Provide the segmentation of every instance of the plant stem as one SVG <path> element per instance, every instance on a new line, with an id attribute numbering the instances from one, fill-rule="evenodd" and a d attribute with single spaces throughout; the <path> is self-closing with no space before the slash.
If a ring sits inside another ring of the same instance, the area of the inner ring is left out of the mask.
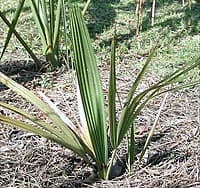
<path id="1" fill-rule="evenodd" d="M 87 0 L 86 5 L 85 5 L 83 10 L 82 13 L 84 16 L 86 11 L 87 10 L 89 5 L 91 1 L 92 0 Z"/>
<path id="2" fill-rule="evenodd" d="M 117 151 L 117 147 L 115 150 L 114 148 L 112 155 L 110 163 L 107 170 L 106 179 L 107 181 L 109 178 L 109 177 L 112 165 L 115 158 Z"/>

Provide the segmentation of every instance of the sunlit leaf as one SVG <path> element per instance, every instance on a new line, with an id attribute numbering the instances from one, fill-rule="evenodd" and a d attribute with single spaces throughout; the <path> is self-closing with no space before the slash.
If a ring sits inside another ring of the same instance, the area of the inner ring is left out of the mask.
<path id="1" fill-rule="evenodd" d="M 85 153 L 84 149 L 81 144 L 80 141 L 77 136 L 63 121 L 52 109 L 50 106 L 45 103 L 38 97 L 32 93 L 32 92 L 21 85 L 17 83 L 11 79 L 7 77 L 7 76 L 0 72 L 0 82 L 4 84 L 15 92 L 23 97 L 28 101 L 30 102 L 39 108 L 42 112 L 46 114 L 48 118 L 52 121 L 53 125 L 51 126 L 58 128 L 62 133 L 63 141 L 64 139 L 68 146 L 68 148 L 69 148 L 77 153 L 82 154 L 80 155 L 85 155 Z"/>
<path id="2" fill-rule="evenodd" d="M 75 66 L 79 85 L 81 97 L 85 114 L 86 119 L 89 132 L 91 140 L 93 146 L 96 159 L 97 165 L 102 166 L 107 166 L 108 154 L 107 136 L 105 119 L 104 104 L 104 99 L 97 67 L 95 58 L 94 53 L 92 49 L 90 38 L 81 12 L 79 8 L 73 7 L 70 11 L 70 16 L 71 20 L 70 21 L 72 37 L 72 42 L 74 51 L 75 61 Z"/>

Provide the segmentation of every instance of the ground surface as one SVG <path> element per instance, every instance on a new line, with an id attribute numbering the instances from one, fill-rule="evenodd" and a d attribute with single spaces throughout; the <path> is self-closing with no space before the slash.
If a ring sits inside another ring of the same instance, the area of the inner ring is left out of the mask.
<path id="1" fill-rule="evenodd" d="M 0 124 L 0 187 L 10 187 L 17 188 L 27 187 L 41 188 L 50 187 L 54 188 L 69 187 L 136 187 L 140 188 L 167 187 L 171 188 L 200 187 L 200 87 L 185 90 L 181 92 L 169 93 L 157 125 L 154 137 L 142 162 L 138 161 L 142 147 L 160 106 L 163 96 L 157 98 L 144 109 L 137 120 L 137 157 L 133 173 L 129 176 L 126 172 L 121 176 L 109 181 L 101 181 L 96 178 L 91 169 L 77 156 L 65 149 L 33 134 L 25 132 Z M 184 32 L 167 47 L 160 49 L 157 54 L 146 78 L 139 89 L 141 90 L 155 82 L 162 76 L 189 62 L 200 54 L 200 46 L 198 14 L 191 15 L 193 24 L 188 27 L 184 25 L 188 12 L 178 2 L 166 1 L 169 3 L 159 5 L 155 27 L 149 27 L 147 15 L 144 20 L 145 24 L 140 36 L 136 38 L 132 33 L 132 27 L 134 28 L 135 20 L 132 12 L 135 8 L 135 4 L 131 1 L 120 2 L 115 1 L 101 2 L 91 6 L 88 15 L 88 23 L 94 43 L 94 47 L 98 56 L 98 64 L 106 97 L 108 89 L 109 65 L 109 45 L 113 30 L 112 23 L 116 20 L 119 36 L 117 74 L 118 90 L 123 101 L 135 77 L 142 65 L 143 61 L 148 55 L 148 51 L 157 39 L 166 40 L 173 38 L 180 30 L 185 28 Z M 77 114 L 76 99 L 74 95 L 74 74 L 72 70 L 67 70 L 63 67 L 56 71 L 48 73 L 42 73 L 34 72 L 34 68 L 30 59 L 14 38 L 0 66 L 0 70 L 36 93 L 42 90 L 63 111 L 75 122 L 79 119 Z M 0 101 L 8 102 L 35 114 L 42 116 L 34 107 L 5 87 L 0 84 Z M 187 79 L 198 79 L 200 70 L 196 69 L 189 75 Z M 5 1 L 1 0 L 0 3 L 5 10 L 10 9 L 8 13 L 12 14 L 11 6 L 5 7 Z M 1 43 L 5 35 L 4 28 L 1 23 L 0 30 Z M 33 38 L 30 43 L 37 49 L 34 44 L 38 44 L 33 31 Z M 0 112 L 14 117 L 20 118 L 6 110 Z M 121 153 L 125 155 L 125 148 L 121 145 Z M 199 8 L 199 4 L 194 4 L 193 11 Z M 27 33 L 24 37 L 32 37 Z"/>

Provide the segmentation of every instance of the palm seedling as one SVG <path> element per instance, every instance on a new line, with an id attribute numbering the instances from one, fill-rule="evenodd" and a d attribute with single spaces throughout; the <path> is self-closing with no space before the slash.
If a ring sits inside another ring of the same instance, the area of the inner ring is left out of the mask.
<path id="1" fill-rule="evenodd" d="M 60 26 L 61 20 L 62 10 L 64 6 L 62 0 L 54 1 L 56 0 L 49 0 L 48 2 L 45 0 L 29 0 L 29 4 L 31 8 L 36 25 L 38 29 L 43 47 L 42 48 L 43 53 L 45 56 L 47 61 L 51 67 L 58 67 L 59 65 L 58 61 L 59 57 L 58 55 L 59 51 L 59 40 Z M 17 38 L 20 42 L 22 44 L 32 57 L 34 56 L 34 61 L 39 65 L 40 65 L 39 61 L 35 55 L 24 40 L 23 39 L 23 38 L 15 29 L 17 23 L 24 6 L 25 0 L 20 0 L 18 3 L 12 23 L 9 23 L 9 22 L 6 18 L 2 12 L 0 12 L 0 15 L 3 20 L 7 25 L 9 29 L 7 36 L 1 56 L 2 57 L 7 47 L 9 42 L 12 35 L 13 32 Z"/>
<path id="2" fill-rule="evenodd" d="M 41 40 L 42 46 L 42 54 L 46 57 L 46 61 L 51 68 L 55 68 L 60 66 L 60 60 L 61 50 L 60 50 L 63 38 L 69 42 L 67 32 L 68 34 L 68 29 L 67 29 L 65 8 L 66 8 L 65 4 L 66 4 L 64 0 L 28 0 L 28 4 L 31 8 L 33 17 Z M 25 4 L 25 0 L 19 0 L 13 19 L 11 23 L 9 21 L 5 16 L 1 10 L 0 12 L 0 16 L 9 29 L 2 52 L 0 58 L 1 59 L 4 54 L 9 43 L 11 37 L 13 33 L 26 50 L 36 63 L 38 67 L 41 67 L 41 64 L 39 60 L 24 40 L 22 35 L 19 34 L 15 29 L 19 18 Z M 88 0 L 84 8 L 83 13 L 87 10 L 90 0 Z"/>
<path id="3" fill-rule="evenodd" d="M 109 122 L 106 122 L 106 117 L 103 92 L 94 53 L 92 47 L 88 31 L 81 12 L 79 8 L 75 6 L 70 6 L 70 19 L 71 35 L 74 54 L 74 61 L 77 79 L 77 95 L 79 110 L 81 124 L 78 131 L 75 131 L 75 125 L 61 112 L 57 108 L 44 94 L 40 93 L 40 98 L 35 95 L 30 91 L 12 80 L 0 72 L 0 81 L 8 87 L 36 106 L 51 120 L 50 124 L 43 121 L 22 110 L 4 102 L 0 102 L 0 106 L 19 114 L 30 121 L 20 121 L 0 114 L 0 121 L 18 128 L 29 131 L 49 139 L 73 151 L 77 154 L 84 158 L 86 162 L 94 165 L 98 172 L 99 178 L 108 179 L 108 178 L 121 143 L 128 133 L 130 133 L 128 150 L 129 162 L 129 168 L 130 170 L 134 162 L 135 154 L 135 121 L 140 112 L 151 99 L 164 93 L 179 90 L 183 88 L 200 84 L 200 80 L 180 85 L 174 85 L 179 77 L 185 74 L 200 64 L 200 58 L 196 59 L 190 66 L 180 69 L 140 92 L 136 92 L 141 81 L 144 77 L 150 63 L 156 51 L 156 47 L 152 49 L 142 69 L 133 83 L 121 112 L 119 118 L 116 117 L 116 85 L 115 62 L 115 57 L 116 39 L 114 38 L 112 42 L 111 49 L 110 79 L 109 84 L 109 96 L 108 98 L 109 108 L 108 112 Z M 40 99 L 43 98 L 44 102 Z"/>

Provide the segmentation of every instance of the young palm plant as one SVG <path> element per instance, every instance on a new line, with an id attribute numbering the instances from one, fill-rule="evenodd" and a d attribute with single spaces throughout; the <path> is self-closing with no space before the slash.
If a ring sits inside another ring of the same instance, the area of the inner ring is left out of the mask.
<path id="1" fill-rule="evenodd" d="M 62 0 L 48 0 L 50 1 L 42 0 L 30 0 L 30 4 L 35 22 L 38 29 L 43 47 L 43 53 L 45 56 L 48 63 L 54 68 L 59 66 L 59 42 L 60 26 L 62 11 L 64 7 Z M 57 5 L 57 9 L 55 10 L 56 5 Z"/>
<path id="2" fill-rule="evenodd" d="M 60 58 L 61 38 L 62 40 L 61 34 L 63 33 L 66 42 L 68 37 L 67 35 L 68 31 L 67 32 L 66 19 L 65 8 L 66 8 L 65 4 L 66 4 L 64 0 L 29 0 L 28 4 L 31 8 L 34 20 L 40 36 L 42 45 L 42 50 L 43 54 L 46 58 L 48 64 L 53 69 L 60 66 L 59 62 Z M 12 22 L 10 23 L 1 10 L 0 13 L 0 17 L 9 28 L 3 49 L 0 58 L 1 59 L 5 52 L 10 40 L 13 33 L 19 41 L 27 51 L 33 59 L 39 68 L 42 65 L 34 53 L 23 39 L 23 37 L 17 32 L 15 28 L 25 3 L 25 0 L 19 0 Z M 83 10 L 84 14 L 89 6 L 90 0 L 88 0 Z"/>
<path id="3" fill-rule="evenodd" d="M 181 69 L 166 77 L 138 94 L 135 93 L 141 81 L 144 77 L 148 67 L 157 48 L 153 48 L 142 69 L 133 84 L 129 92 L 125 103 L 121 111 L 121 114 L 117 120 L 116 113 L 116 85 L 115 62 L 115 53 L 116 39 L 114 38 L 112 42 L 111 57 L 111 65 L 109 87 L 109 108 L 108 113 L 109 119 L 109 123 L 106 122 L 106 117 L 103 92 L 94 53 L 92 47 L 88 31 L 81 12 L 79 8 L 75 6 L 70 6 L 70 22 L 72 42 L 74 52 L 75 66 L 77 78 L 77 94 L 81 126 L 78 132 L 74 130 L 76 126 L 65 116 L 57 108 L 44 94 L 40 93 L 40 98 L 30 91 L 1 73 L 0 74 L 0 81 L 17 93 L 36 106 L 51 120 L 50 124 L 43 121 L 22 110 L 4 102 L 0 102 L 0 106 L 19 114 L 30 121 L 20 121 L 4 115 L 0 114 L 0 121 L 7 124 L 26 130 L 47 138 L 73 151 L 85 159 L 85 161 L 95 166 L 98 172 L 99 177 L 103 179 L 108 179 L 115 159 L 121 143 L 130 131 L 130 137 L 128 151 L 130 170 L 134 162 L 135 152 L 134 153 L 135 143 L 135 122 L 136 118 L 140 112 L 151 99 L 164 93 L 200 84 L 200 80 L 193 82 L 175 86 L 174 83 L 179 82 L 178 78 L 186 73 L 200 64 L 200 57 L 189 66 Z M 110 130 L 107 132 L 107 127 Z M 109 146 L 111 142 L 111 147 Z"/>
<path id="4" fill-rule="evenodd" d="M 54 68 L 59 66 L 58 59 L 59 61 L 59 42 L 60 26 L 62 11 L 64 7 L 63 1 L 61 0 L 56 1 L 54 0 L 48 0 L 50 1 L 42 0 L 29 0 L 29 4 L 31 7 L 34 19 L 40 35 L 41 41 L 43 46 L 42 50 L 44 55 L 45 55 L 46 59 L 50 66 Z M 32 54 L 34 54 L 30 49 L 27 44 L 19 34 L 16 35 L 16 31 L 15 29 L 16 25 L 24 6 L 25 0 L 20 0 L 18 3 L 14 17 L 11 24 L 9 22 L 5 17 L 1 11 L 0 15 L 3 20 L 7 25 L 9 29 L 1 56 L 2 57 L 7 47 L 9 42 L 13 32 L 17 38 L 29 53 L 32 58 Z M 37 64 L 38 60 L 36 60 Z M 35 57 L 34 60 L 36 59 Z"/>

